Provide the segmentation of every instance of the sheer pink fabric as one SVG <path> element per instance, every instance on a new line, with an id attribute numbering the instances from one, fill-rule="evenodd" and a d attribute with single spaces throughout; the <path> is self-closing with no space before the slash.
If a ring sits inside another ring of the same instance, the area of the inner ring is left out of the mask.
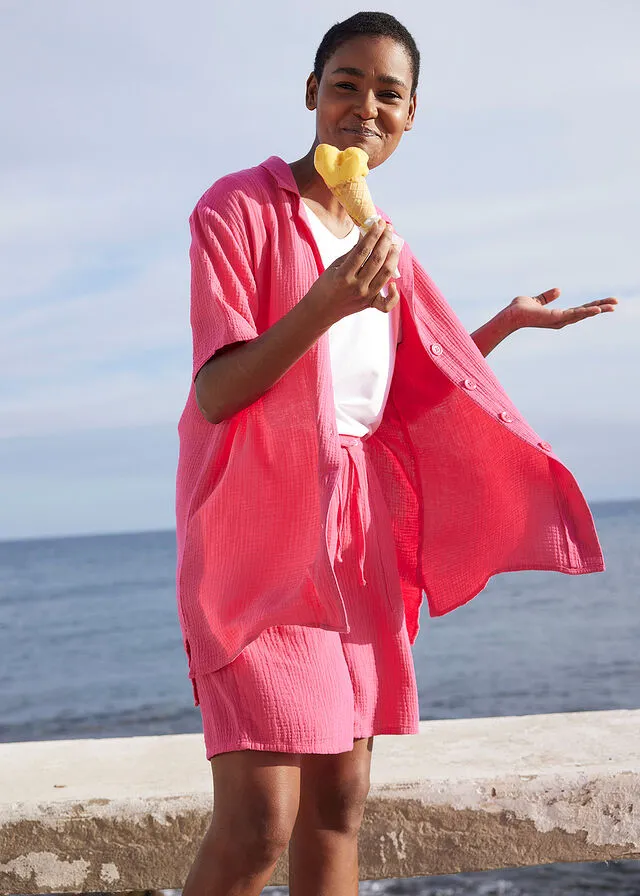
<path id="1" fill-rule="evenodd" d="M 303 298 L 323 269 L 291 170 L 285 161 L 274 155 L 260 165 L 222 177 L 200 199 L 191 216 L 193 366 L 191 387 L 178 427 L 180 446 L 176 486 L 177 552 L 177 600 L 190 673 L 213 671 L 229 662 L 266 627 L 282 624 L 306 625 L 339 632 L 349 632 L 344 601 L 331 564 L 326 518 L 339 467 L 340 443 L 336 427 L 327 333 L 259 400 L 219 425 L 206 422 L 196 405 L 193 380 L 201 366 L 224 344 L 255 338 Z M 403 341 L 398 347 L 392 382 L 382 422 L 366 445 L 391 515 L 410 643 L 417 637 L 423 592 L 432 616 L 445 614 L 479 594 L 493 574 L 533 568 L 580 575 L 604 570 L 604 560 L 589 507 L 573 475 L 516 409 L 466 330 L 405 242 L 399 262 Z"/>

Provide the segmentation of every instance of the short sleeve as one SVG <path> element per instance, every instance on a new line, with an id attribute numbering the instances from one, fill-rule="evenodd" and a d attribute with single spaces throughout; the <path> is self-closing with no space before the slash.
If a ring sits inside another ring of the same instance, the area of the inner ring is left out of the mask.
<path id="1" fill-rule="evenodd" d="M 190 316 L 193 340 L 193 358 L 192 383 L 201 368 L 221 347 L 234 342 L 250 340 L 258 336 L 255 320 L 257 305 L 257 288 L 248 252 L 246 236 L 239 225 L 231 215 L 224 216 L 200 200 L 189 219 L 191 234 L 190 260 L 191 266 L 191 305 Z"/>

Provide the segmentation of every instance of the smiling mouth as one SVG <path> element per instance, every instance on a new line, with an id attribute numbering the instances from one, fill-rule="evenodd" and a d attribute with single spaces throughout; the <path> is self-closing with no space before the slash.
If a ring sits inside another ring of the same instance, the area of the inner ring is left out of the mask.
<path id="1" fill-rule="evenodd" d="M 344 132 L 351 133 L 359 136 L 368 137 L 376 137 L 380 135 L 372 131 L 366 130 L 360 130 L 344 128 Z"/>

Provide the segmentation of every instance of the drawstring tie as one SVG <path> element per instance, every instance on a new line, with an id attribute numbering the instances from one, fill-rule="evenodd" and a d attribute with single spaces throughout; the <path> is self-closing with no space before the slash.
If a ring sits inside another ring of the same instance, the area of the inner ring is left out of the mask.
<path id="1" fill-rule="evenodd" d="M 352 443 L 342 443 L 342 447 L 347 448 L 352 476 L 356 481 L 350 497 L 351 503 L 355 502 L 359 524 L 357 534 L 351 529 L 352 542 L 357 551 L 358 557 L 359 583 L 363 586 L 367 585 L 364 571 L 366 551 L 366 533 L 370 523 L 371 517 L 369 505 L 359 471 L 357 462 L 351 453 Z M 338 536 L 336 558 L 342 562 L 343 530 L 345 524 L 343 507 L 340 507 L 340 513 L 338 521 Z M 355 546 L 356 536 L 360 543 L 359 546 Z M 362 450 L 361 445 L 358 450 Z"/>

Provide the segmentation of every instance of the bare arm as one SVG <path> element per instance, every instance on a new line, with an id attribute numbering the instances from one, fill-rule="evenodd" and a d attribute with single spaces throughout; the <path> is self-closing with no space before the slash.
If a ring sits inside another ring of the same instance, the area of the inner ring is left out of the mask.
<path id="1" fill-rule="evenodd" d="M 490 320 L 472 333 L 471 337 L 476 344 L 482 355 L 486 357 L 502 340 L 515 331 L 518 327 L 514 317 L 507 307 L 500 311 Z"/>
<path id="2" fill-rule="evenodd" d="M 322 323 L 309 298 L 309 292 L 301 301 L 257 338 L 246 342 L 234 343 L 219 350 L 200 370 L 195 381 L 196 400 L 202 414 L 210 423 L 218 423 L 253 403 L 282 377 L 306 352 L 329 327 L 330 322 Z"/>
<path id="3" fill-rule="evenodd" d="M 281 378 L 338 319 L 369 307 L 373 298 L 388 311 L 398 303 L 399 295 L 394 283 L 390 283 L 387 299 L 378 296 L 380 290 L 390 279 L 396 267 L 399 251 L 391 241 L 391 230 L 372 228 L 353 248 L 324 271 L 309 291 L 291 310 L 255 339 L 222 347 L 199 371 L 195 380 L 196 401 L 203 416 L 211 423 L 219 423 L 252 404 Z"/>
<path id="4" fill-rule="evenodd" d="M 561 291 L 559 288 L 552 288 L 534 297 L 526 296 L 517 296 L 488 322 L 470 335 L 483 355 L 488 355 L 505 337 L 522 328 L 530 327 L 560 329 L 583 319 L 614 311 L 618 301 L 616 297 L 594 300 L 579 306 L 566 309 L 550 308 L 549 304 L 559 296 Z"/>

